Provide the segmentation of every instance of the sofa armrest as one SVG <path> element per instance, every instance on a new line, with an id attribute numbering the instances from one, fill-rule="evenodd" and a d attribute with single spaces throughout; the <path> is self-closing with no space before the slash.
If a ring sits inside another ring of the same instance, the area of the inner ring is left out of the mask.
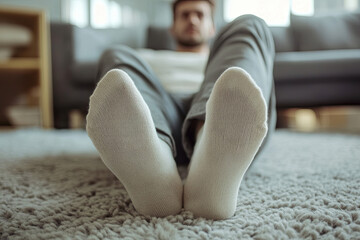
<path id="1" fill-rule="evenodd" d="M 360 104 L 360 96 L 359 92 L 360 86 L 360 70 L 358 67 L 360 64 L 360 49 L 347 50 L 334 50 L 316 51 L 277 53 L 275 58 L 274 69 L 274 74 L 277 106 L 285 108 L 290 107 L 309 107 L 335 105 L 356 105 Z"/>
<path id="2" fill-rule="evenodd" d="M 74 45 L 73 36 L 74 30 L 74 26 L 70 24 L 64 23 L 51 23 L 50 27 L 51 45 L 52 72 L 53 88 L 53 97 L 54 109 L 62 105 L 66 104 L 66 98 L 64 94 L 68 94 L 71 87 L 71 70 L 70 66 L 74 64 L 74 51 L 73 53 Z"/>
<path id="3" fill-rule="evenodd" d="M 277 53 L 275 57 L 274 70 L 274 77 L 277 82 L 300 81 L 314 81 L 314 79 L 320 79 L 337 78 L 341 79 L 345 77 L 353 77 L 360 78 L 360 70 L 358 66 L 360 65 L 360 49 L 343 49 L 338 50 L 311 51 L 297 52 L 293 52 Z"/>

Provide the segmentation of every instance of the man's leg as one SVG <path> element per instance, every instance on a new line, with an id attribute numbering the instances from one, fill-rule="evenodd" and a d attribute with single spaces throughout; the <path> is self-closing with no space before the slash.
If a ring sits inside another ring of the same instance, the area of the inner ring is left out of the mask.
<path id="1" fill-rule="evenodd" d="M 90 99 L 90 106 L 87 118 L 87 131 L 105 164 L 124 185 L 137 211 L 143 214 L 162 216 L 178 213 L 182 207 L 182 183 L 178 173 L 174 157 L 177 152 L 173 135 L 181 135 L 175 130 L 180 128 L 183 115 L 181 111 L 170 96 L 166 93 L 149 67 L 137 57 L 134 51 L 129 48 L 121 46 L 117 48 L 106 51 L 103 55 L 100 62 L 98 79 L 101 79 Z"/>
<path id="2" fill-rule="evenodd" d="M 236 207 L 238 192 L 242 178 L 257 153 L 262 146 L 269 130 L 273 131 L 275 124 L 275 104 L 273 84 L 273 70 L 274 46 L 271 33 L 263 20 L 251 15 L 246 15 L 238 18 L 224 28 L 218 36 L 210 53 L 208 64 L 205 73 L 205 80 L 199 92 L 195 97 L 183 127 L 184 138 L 183 143 L 188 155 L 192 156 L 188 176 L 184 188 L 184 207 L 199 216 L 217 219 L 227 218 L 233 215 Z M 196 138 L 195 148 L 192 147 Z M 203 128 L 200 124 L 204 121 Z"/>

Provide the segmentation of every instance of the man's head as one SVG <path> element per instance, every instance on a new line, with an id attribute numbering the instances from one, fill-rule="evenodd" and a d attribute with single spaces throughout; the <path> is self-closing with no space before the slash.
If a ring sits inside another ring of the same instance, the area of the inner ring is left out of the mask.
<path id="1" fill-rule="evenodd" d="M 186 51 L 201 52 L 208 49 L 208 42 L 210 38 L 214 36 L 215 32 L 214 20 L 213 19 L 215 5 L 213 0 L 176 0 L 173 4 L 173 24 L 171 30 L 172 34 L 177 42 L 177 46 L 178 50 L 182 51 Z"/>

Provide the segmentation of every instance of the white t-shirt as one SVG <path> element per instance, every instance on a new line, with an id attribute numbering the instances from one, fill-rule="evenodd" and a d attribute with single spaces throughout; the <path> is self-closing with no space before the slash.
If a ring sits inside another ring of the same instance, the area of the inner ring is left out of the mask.
<path id="1" fill-rule="evenodd" d="M 142 58 L 150 65 L 164 87 L 168 92 L 172 93 L 191 94 L 197 92 L 199 89 L 204 77 L 204 70 L 207 62 L 208 56 L 207 54 L 194 53 L 188 52 L 180 52 L 165 50 L 137 49 L 137 51 Z"/>

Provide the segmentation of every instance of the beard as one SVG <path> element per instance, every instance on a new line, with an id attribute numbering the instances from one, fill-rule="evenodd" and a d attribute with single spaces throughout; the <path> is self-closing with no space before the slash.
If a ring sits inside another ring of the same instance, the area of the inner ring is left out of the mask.
<path id="1" fill-rule="evenodd" d="M 202 35 L 200 31 L 197 27 L 190 25 L 185 29 L 185 30 L 183 34 L 178 34 L 176 38 L 176 42 L 180 45 L 186 47 L 194 47 L 199 46 L 205 43 L 205 40 Z M 190 36 L 192 35 L 187 36 L 188 32 L 189 31 L 195 31 L 196 33 L 196 35 Z"/>

